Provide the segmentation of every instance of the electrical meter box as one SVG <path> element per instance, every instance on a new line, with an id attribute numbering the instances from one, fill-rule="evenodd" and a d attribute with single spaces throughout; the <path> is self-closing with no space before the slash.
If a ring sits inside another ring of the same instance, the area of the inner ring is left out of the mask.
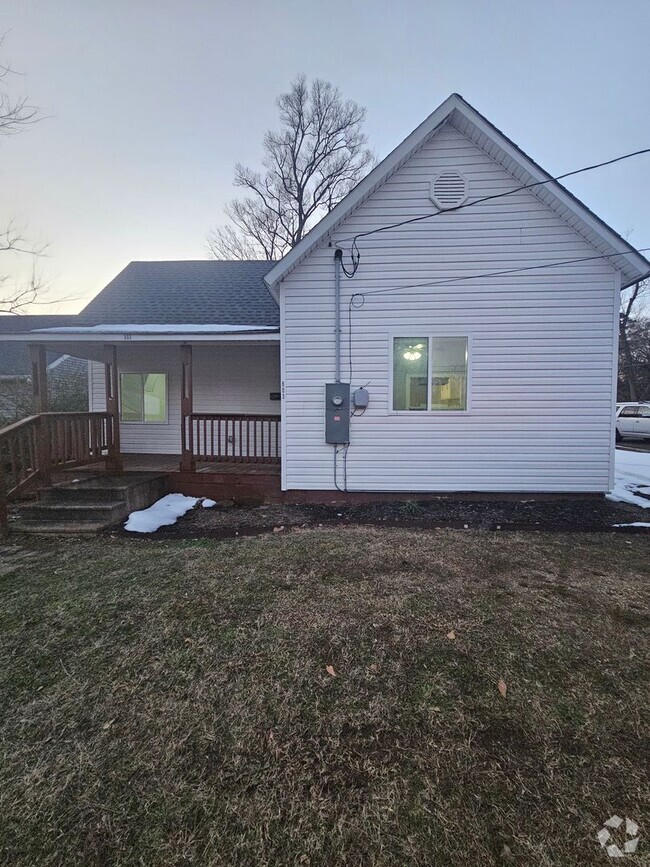
<path id="1" fill-rule="evenodd" d="M 364 387 L 360 387 L 353 392 L 352 401 L 355 409 L 366 409 L 369 404 L 369 391 Z"/>
<path id="2" fill-rule="evenodd" d="M 326 391 L 325 426 L 325 439 L 328 444 L 345 444 L 349 442 L 350 411 L 350 383 L 339 383 L 327 383 L 325 387 Z"/>

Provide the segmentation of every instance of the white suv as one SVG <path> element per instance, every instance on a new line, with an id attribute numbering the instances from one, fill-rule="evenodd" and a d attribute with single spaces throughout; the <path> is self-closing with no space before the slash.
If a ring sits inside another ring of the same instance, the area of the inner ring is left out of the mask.
<path id="1" fill-rule="evenodd" d="M 624 438 L 633 438 L 637 439 L 650 438 L 650 403 L 646 402 L 630 403 L 617 403 L 616 418 L 616 440 L 617 442 Z"/>

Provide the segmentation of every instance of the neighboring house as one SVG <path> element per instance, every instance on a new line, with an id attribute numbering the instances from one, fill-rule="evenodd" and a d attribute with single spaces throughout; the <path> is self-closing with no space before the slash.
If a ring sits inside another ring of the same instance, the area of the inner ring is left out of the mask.
<path id="1" fill-rule="evenodd" d="M 32 342 L 91 360 L 90 408 L 118 414 L 122 453 L 182 455 L 186 472 L 207 460 L 268 461 L 280 456 L 282 490 L 327 498 L 338 488 L 362 493 L 485 492 L 605 492 L 612 486 L 619 291 L 650 273 L 650 263 L 467 103 L 453 94 L 385 159 L 280 262 L 133 262 L 94 299 L 71 327 L 32 334 Z M 343 267 L 351 273 L 351 251 L 360 250 L 360 262 L 351 280 L 342 273 L 336 250 L 343 250 Z"/>
<path id="2" fill-rule="evenodd" d="M 2 335 L 26 333 L 35 329 L 71 325 L 77 320 L 76 316 L 52 315 L 0 315 L 0 427 L 19 420 L 32 413 L 32 362 L 27 342 L 7 342 L 2 340 Z M 88 361 L 63 354 L 59 351 L 47 353 L 49 390 L 52 409 L 67 410 L 85 410 L 88 405 L 87 385 L 88 379 Z"/>

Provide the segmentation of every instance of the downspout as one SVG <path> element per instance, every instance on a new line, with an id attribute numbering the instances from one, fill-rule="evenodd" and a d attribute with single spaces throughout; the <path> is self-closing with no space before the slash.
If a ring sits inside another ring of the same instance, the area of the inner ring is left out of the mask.
<path id="1" fill-rule="evenodd" d="M 340 288 L 342 259 L 343 251 L 337 248 L 334 255 L 335 281 L 335 295 L 334 299 L 335 311 L 335 382 L 341 382 L 341 334 L 340 311 Z"/>

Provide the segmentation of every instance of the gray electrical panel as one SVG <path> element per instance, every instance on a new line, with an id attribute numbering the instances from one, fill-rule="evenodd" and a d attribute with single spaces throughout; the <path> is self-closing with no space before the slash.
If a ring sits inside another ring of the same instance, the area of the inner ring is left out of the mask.
<path id="1" fill-rule="evenodd" d="M 350 411 L 350 383 L 326 383 L 325 434 L 326 443 L 335 444 L 345 444 L 349 442 Z"/>

